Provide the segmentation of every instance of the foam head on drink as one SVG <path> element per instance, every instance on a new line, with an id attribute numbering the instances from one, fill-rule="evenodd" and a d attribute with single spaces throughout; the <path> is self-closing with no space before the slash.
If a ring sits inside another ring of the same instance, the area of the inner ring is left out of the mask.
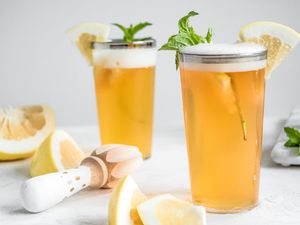
<path id="1" fill-rule="evenodd" d="M 261 153 L 263 116 L 266 56 L 265 49 L 257 45 L 247 44 L 211 44 L 186 47 L 180 51 L 180 67 L 185 124 L 187 146 L 188 150 L 192 196 L 195 203 L 205 205 L 210 211 L 219 212 L 235 212 L 254 207 L 258 203 L 259 169 Z"/>
<path id="2" fill-rule="evenodd" d="M 93 54 L 95 87 L 97 102 L 101 141 L 103 144 L 114 143 L 133 145 L 138 147 L 142 153 L 144 158 L 148 158 L 151 153 L 152 127 L 153 121 L 153 106 L 154 84 L 155 68 L 156 52 L 155 48 L 117 48 L 115 49 L 94 49 Z"/>

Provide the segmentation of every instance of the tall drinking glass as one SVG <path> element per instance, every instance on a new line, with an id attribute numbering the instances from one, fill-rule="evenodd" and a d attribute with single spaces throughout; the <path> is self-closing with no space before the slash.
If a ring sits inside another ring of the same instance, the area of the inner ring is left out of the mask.
<path id="1" fill-rule="evenodd" d="M 121 40 L 117 39 L 109 42 L 99 43 L 97 42 L 93 43 L 93 59 L 95 87 L 101 140 L 101 144 L 115 143 L 133 145 L 138 147 L 142 153 L 144 158 L 150 157 L 151 153 L 152 132 L 153 122 L 153 103 L 156 55 L 155 40 L 151 40 L 129 43 L 125 43 Z"/>
<path id="2" fill-rule="evenodd" d="M 261 157 L 262 137 L 264 102 L 265 80 L 266 50 L 262 47 L 252 44 L 212 44 L 184 48 L 180 53 L 180 68 L 184 115 L 186 140 L 188 152 L 191 188 L 192 196 L 194 203 L 204 205 L 210 212 L 225 213 L 237 212 L 252 208 L 257 204 L 258 198 L 260 162 Z"/>

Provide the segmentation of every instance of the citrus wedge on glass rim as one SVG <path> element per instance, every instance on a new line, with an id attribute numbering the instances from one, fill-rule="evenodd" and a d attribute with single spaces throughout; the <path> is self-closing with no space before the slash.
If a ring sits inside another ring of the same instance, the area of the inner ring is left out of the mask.
<path id="1" fill-rule="evenodd" d="M 13 160 L 30 157 L 38 149 L 40 145 L 48 136 L 54 130 L 55 126 L 55 122 L 54 113 L 50 107 L 45 105 L 31 105 L 33 106 L 15 107 L 0 108 L 0 160 Z"/>
<path id="2" fill-rule="evenodd" d="M 92 49 L 91 43 L 94 41 L 103 42 L 107 41 L 110 31 L 110 26 L 104 24 L 92 22 L 88 22 L 86 23 L 81 23 L 74 26 L 67 31 L 67 34 L 74 44 L 77 46 L 81 53 L 86 59 L 89 63 L 89 64 L 93 64 Z"/>
<path id="3" fill-rule="evenodd" d="M 244 26 L 240 29 L 240 41 L 243 42 L 256 43 L 264 46 L 268 50 L 266 72 L 266 77 L 269 78 L 270 74 L 286 57 L 299 42 L 300 40 L 300 34 L 291 28 L 287 26 L 278 23 L 266 21 L 260 21 L 254 22 L 248 24 Z"/>

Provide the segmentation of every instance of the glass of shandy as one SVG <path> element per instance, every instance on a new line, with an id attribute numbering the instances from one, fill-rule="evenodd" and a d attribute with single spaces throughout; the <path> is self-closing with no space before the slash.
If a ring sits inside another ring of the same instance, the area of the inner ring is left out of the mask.
<path id="1" fill-rule="evenodd" d="M 93 42 L 92 46 L 95 89 L 97 104 L 101 141 L 102 144 L 115 143 L 133 145 L 138 147 L 142 153 L 144 158 L 150 157 L 151 153 L 152 132 L 153 122 L 153 106 L 155 71 L 156 50 L 155 45 L 156 43 L 154 39 L 127 43 L 120 39 L 114 39 L 108 42 Z"/>
<path id="2" fill-rule="evenodd" d="M 265 81 L 266 51 L 263 47 L 253 44 L 202 44 L 202 45 L 186 47 L 180 50 L 179 56 L 186 139 L 188 152 L 192 198 L 195 204 L 202 204 L 211 212 L 224 213 L 237 212 L 252 208 L 257 204 L 258 198 L 260 161 L 261 157 L 262 137 L 264 103 Z"/>

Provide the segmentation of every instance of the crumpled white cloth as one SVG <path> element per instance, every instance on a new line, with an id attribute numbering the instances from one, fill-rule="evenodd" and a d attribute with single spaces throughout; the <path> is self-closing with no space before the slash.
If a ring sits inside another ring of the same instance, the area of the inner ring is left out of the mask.
<path id="1" fill-rule="evenodd" d="M 284 166 L 296 165 L 300 165 L 300 157 L 296 153 L 296 148 L 288 148 L 284 146 L 284 144 L 288 139 L 282 127 L 282 130 L 276 143 L 271 152 L 271 157 L 274 162 L 280 164 Z M 300 107 L 298 107 L 293 110 L 284 127 L 292 127 L 297 129 L 300 130 Z"/>

